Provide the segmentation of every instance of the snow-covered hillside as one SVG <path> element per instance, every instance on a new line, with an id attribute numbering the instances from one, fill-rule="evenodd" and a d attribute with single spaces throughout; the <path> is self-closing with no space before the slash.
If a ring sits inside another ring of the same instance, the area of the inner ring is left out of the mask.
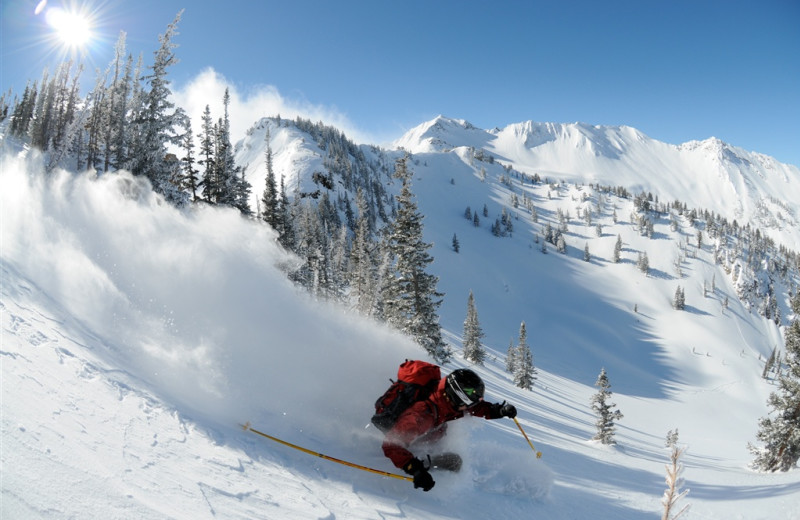
<path id="1" fill-rule="evenodd" d="M 461 147 L 483 149 L 496 160 L 525 173 L 573 183 L 593 183 L 608 186 L 622 186 L 633 193 L 650 192 L 665 201 L 681 200 L 691 207 L 709 210 L 741 224 L 750 223 L 766 232 L 775 240 L 795 250 L 800 249 L 800 167 L 781 163 L 770 157 L 733 146 L 714 138 L 674 145 L 657 141 L 630 127 L 593 126 L 581 123 L 567 124 L 527 122 L 510 125 L 502 129 L 481 130 L 464 121 L 440 116 L 409 131 L 393 144 L 414 153 L 435 153 Z"/>
<path id="2" fill-rule="evenodd" d="M 447 340 L 458 350 L 469 290 L 473 290 L 490 357 L 486 367 L 476 367 L 487 383 L 487 398 L 517 404 L 521 423 L 543 455 L 538 461 L 512 422 L 465 420 L 453 425 L 447 447 L 463 454 L 466 468 L 458 475 L 437 475 L 437 486 L 427 494 L 402 481 L 372 475 L 309 456 L 241 430 L 237 424 L 247 420 L 261 430 L 328 455 L 388 471 L 396 471 L 380 453 L 380 436 L 367 425 L 373 403 L 405 357 L 425 357 L 409 340 L 335 305 L 316 302 L 288 282 L 279 266 L 292 262 L 264 226 L 241 218 L 236 211 L 205 207 L 176 210 L 154 195 L 142 180 L 123 173 L 94 177 L 61 172 L 45 175 L 39 159 L 4 157 L 0 177 L 2 300 L 2 518 L 603 518 L 642 519 L 660 516 L 667 430 L 680 429 L 680 444 L 690 447 L 684 459 L 690 518 L 800 518 L 800 474 L 753 474 L 746 445 L 753 440 L 771 385 L 760 377 L 765 356 L 780 342 L 778 327 L 739 302 L 730 275 L 711 258 L 711 244 L 680 256 L 678 244 L 694 239 L 693 229 L 682 219 L 674 232 L 665 219 L 656 220 L 654 238 L 643 237 L 630 222 L 634 201 L 601 194 L 583 184 L 537 185 L 504 178 L 513 146 L 500 147 L 502 131 L 485 132 L 457 122 L 459 141 L 416 152 L 412 158 L 413 184 L 435 260 L 431 268 L 446 296 L 440 313 Z M 589 403 L 600 368 L 607 369 L 617 405 L 622 412 L 615 449 L 590 442 L 594 429 Z M 524 320 L 540 376 L 532 392 L 514 388 L 503 368 L 503 354 Z M 536 236 L 560 209 L 571 214 L 566 255 L 542 251 Z M 513 167 L 572 180 L 554 165 L 541 169 L 521 144 Z M 293 169 L 288 147 L 309 154 L 288 129 L 283 147 L 272 141 L 280 168 Z M 514 232 L 496 238 L 488 229 L 505 207 L 511 212 Z M 511 193 L 533 200 L 539 219 L 510 205 Z M 677 311 L 669 305 L 678 284 L 686 289 L 687 310 Z M 600 207 L 589 226 L 576 217 L 578 207 Z M 635 268 L 637 254 L 646 250 L 651 261 L 648 277 Z M 609 261 L 617 234 L 625 241 L 621 263 Z M 475 161 L 470 146 L 495 154 L 494 162 Z M 263 158 L 263 149 L 242 143 L 238 153 Z M 482 216 L 480 227 L 463 218 L 467 205 Z M 616 186 L 626 181 L 595 177 L 594 182 Z M 691 193 L 680 191 L 669 195 L 691 203 Z M 676 188 L 687 189 L 686 180 L 664 181 Z M 455 233 L 461 245 L 459 254 L 449 246 Z M 625 128 L 619 133 L 632 140 L 638 132 Z M 593 258 L 582 260 L 585 245 Z M 673 267 L 679 255 L 682 275 Z M 458 355 L 452 368 L 465 365 Z"/>

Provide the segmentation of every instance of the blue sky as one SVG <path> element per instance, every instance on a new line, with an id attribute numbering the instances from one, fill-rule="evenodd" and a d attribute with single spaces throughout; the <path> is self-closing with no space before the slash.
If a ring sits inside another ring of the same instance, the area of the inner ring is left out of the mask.
<path id="1" fill-rule="evenodd" d="M 81 6 L 93 13 L 95 37 L 85 49 L 84 83 L 88 89 L 94 79 L 94 69 L 107 67 L 119 31 L 127 31 L 128 51 L 151 63 L 158 37 L 181 8 L 186 7 L 175 41 L 180 62 L 170 73 L 176 92 L 210 78 L 231 86 L 243 107 L 244 127 L 277 109 L 290 118 L 296 113 L 338 125 L 354 139 L 382 143 L 439 114 L 465 120 L 487 129 L 527 120 L 633 126 L 656 139 L 675 144 L 714 136 L 734 145 L 771 155 L 784 162 L 800 165 L 800 3 L 796 0 L 735 1 L 491 1 L 244 1 L 100 0 L 48 1 L 42 13 L 34 15 L 38 1 L 0 0 L 0 88 L 21 92 L 27 79 L 39 79 L 45 65 L 52 67 L 64 55 L 51 38 L 53 30 L 44 20 L 45 10 L 63 5 Z"/>

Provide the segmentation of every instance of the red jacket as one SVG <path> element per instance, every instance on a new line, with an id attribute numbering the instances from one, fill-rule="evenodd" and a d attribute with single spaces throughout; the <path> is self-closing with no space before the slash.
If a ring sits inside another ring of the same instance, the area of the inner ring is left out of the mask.
<path id="1" fill-rule="evenodd" d="M 501 417 L 499 405 L 481 401 L 476 405 L 464 411 L 457 411 L 445 396 L 444 389 L 446 378 L 442 378 L 437 388 L 428 399 L 415 403 L 401 414 L 392 428 L 387 432 L 382 447 L 385 455 L 392 460 L 393 464 L 399 468 L 403 468 L 415 457 L 407 448 L 417 441 L 432 442 L 440 439 L 446 432 L 446 422 L 463 417 L 465 413 L 488 419 L 496 419 Z"/>

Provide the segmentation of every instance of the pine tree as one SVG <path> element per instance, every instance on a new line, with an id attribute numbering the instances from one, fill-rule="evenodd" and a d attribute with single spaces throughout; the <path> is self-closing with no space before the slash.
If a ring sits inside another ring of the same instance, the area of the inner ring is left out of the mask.
<path id="1" fill-rule="evenodd" d="M 454 251 L 454 252 L 459 253 L 460 251 L 460 244 L 456 235 L 455 232 L 452 238 L 452 247 Z"/>
<path id="2" fill-rule="evenodd" d="M 794 296 L 791 306 L 795 316 L 785 331 L 785 355 L 784 360 L 788 369 L 778 377 L 778 390 L 770 394 L 768 402 L 774 412 L 769 416 L 760 419 L 757 438 L 763 445 L 762 447 L 748 446 L 755 457 L 751 467 L 763 471 L 788 471 L 796 467 L 800 456 L 800 292 Z"/>
<path id="3" fill-rule="evenodd" d="M 584 252 L 583 260 L 587 262 L 589 262 L 591 260 L 591 256 L 588 244 L 588 241 L 585 245 Z"/>
<path id="4" fill-rule="evenodd" d="M 174 52 L 176 45 L 172 41 L 177 32 L 177 25 L 184 11 L 180 11 L 163 35 L 159 35 L 160 47 L 156 52 L 151 74 L 145 78 L 150 86 L 150 90 L 145 94 L 143 107 L 138 119 L 140 137 L 133 154 L 132 172 L 136 175 L 142 175 L 149 179 L 155 191 L 161 193 L 171 202 L 179 203 L 186 198 L 171 181 L 174 171 L 167 157 L 166 144 L 180 145 L 181 134 L 176 133 L 175 128 L 185 126 L 186 117 L 182 109 L 176 108 L 171 99 L 170 82 L 167 78 L 168 68 L 178 62 Z"/>
<path id="5" fill-rule="evenodd" d="M 505 365 L 506 371 L 510 373 L 512 376 L 516 373 L 518 364 L 517 355 L 517 349 L 512 340 L 509 341 L 509 346 L 507 350 Z"/>
<path id="6" fill-rule="evenodd" d="M 98 70 L 98 77 L 96 78 L 94 87 L 89 94 L 85 103 L 90 114 L 87 123 L 86 148 L 86 164 L 87 168 L 99 168 L 100 160 L 101 151 L 100 146 L 104 116 L 105 100 L 107 96 L 106 80 L 106 76 L 100 76 Z M 137 128 L 141 128 L 137 118 L 136 120 Z"/>
<path id="7" fill-rule="evenodd" d="M 46 150 L 48 131 L 50 120 L 51 109 L 54 102 L 54 93 L 53 82 L 50 78 L 49 71 L 47 68 L 43 72 L 40 90 L 29 127 L 28 134 L 31 146 L 42 150 Z"/>
<path id="8" fill-rule="evenodd" d="M 267 127 L 265 138 L 265 157 L 266 173 L 265 188 L 261 200 L 262 206 L 262 219 L 268 224 L 277 230 L 279 226 L 279 195 L 276 180 L 273 169 L 272 152 L 270 144 L 270 134 L 269 127 Z"/>
<path id="9" fill-rule="evenodd" d="M 377 276 L 375 270 L 375 263 L 374 255 L 375 245 L 372 239 L 369 221 L 367 203 L 362 190 L 359 186 L 356 196 L 356 206 L 358 213 L 355 234 L 350 252 L 349 276 L 350 296 L 356 309 L 361 313 L 368 316 L 373 313 L 375 305 Z"/>
<path id="10" fill-rule="evenodd" d="M 191 129 L 191 124 L 187 121 L 187 130 L 184 135 L 183 142 L 184 157 L 180 158 L 183 166 L 184 172 L 183 178 L 185 183 L 183 187 L 191 193 L 193 203 L 198 201 L 198 195 L 199 179 L 197 175 L 199 172 L 195 167 L 194 146 Z"/>
<path id="11" fill-rule="evenodd" d="M 0 122 L 2 122 L 8 117 L 9 109 L 9 99 L 12 94 L 12 89 L 10 88 L 6 93 L 0 94 Z"/>
<path id="12" fill-rule="evenodd" d="M 464 323 L 463 338 L 464 336 L 463 353 L 464 358 L 478 365 L 483 365 L 486 357 L 486 352 L 481 342 L 484 335 L 479 323 L 477 310 L 475 306 L 473 291 L 470 291 L 467 304 L 467 314 Z"/>
<path id="13" fill-rule="evenodd" d="M 126 64 L 126 33 L 121 31 L 115 49 L 115 56 L 106 75 L 113 70 L 105 101 L 104 116 L 103 146 L 104 158 L 103 171 L 107 171 L 113 166 L 119 169 L 125 155 L 124 146 L 125 119 L 127 114 L 127 98 L 130 86 L 130 61 Z"/>
<path id="14" fill-rule="evenodd" d="M 313 294 L 322 296 L 324 292 L 323 287 L 325 283 L 326 269 L 324 252 L 327 238 L 323 231 L 319 213 L 316 208 L 307 202 L 298 207 L 299 212 L 295 215 L 297 220 L 297 243 L 294 251 L 303 261 L 302 266 L 292 273 L 291 278 Z"/>
<path id="15" fill-rule="evenodd" d="M 649 260 L 648 256 L 646 252 L 639 252 L 638 256 L 637 267 L 641 272 L 647 275 L 649 271 Z"/>
<path id="16" fill-rule="evenodd" d="M 438 277 L 425 272 L 425 268 L 434 261 L 427 251 L 433 245 L 423 242 L 422 216 L 419 212 L 410 185 L 411 175 L 407 168 L 408 157 L 404 156 L 396 161 L 395 177 L 402 180 L 401 194 L 397 197 L 397 218 L 391 223 L 385 247 L 390 254 L 393 264 L 393 268 L 384 284 L 381 296 L 383 315 L 388 322 L 413 338 L 418 343 L 425 348 L 434 359 L 441 363 L 447 362 L 452 354 L 442 337 L 437 310 L 441 303 L 442 293 L 437 292 Z"/>
<path id="17" fill-rule="evenodd" d="M 769 357 L 766 361 L 764 368 L 762 372 L 762 379 L 768 379 L 769 373 L 772 369 L 775 364 L 776 360 L 777 352 L 777 346 L 773 348 Z"/>
<path id="18" fill-rule="evenodd" d="M 218 121 L 216 137 L 216 150 L 215 173 L 218 191 L 216 203 L 238 208 L 244 214 L 250 214 L 247 194 L 250 190 L 250 184 L 242 177 L 242 169 L 234 163 L 233 146 L 230 139 L 230 119 L 229 114 L 230 94 L 227 87 L 223 97 L 223 117 Z"/>
<path id="19" fill-rule="evenodd" d="M 248 217 L 252 215 L 252 210 L 250 206 L 251 190 L 252 186 L 246 179 L 245 172 L 247 168 L 236 167 L 240 175 L 236 178 L 235 189 L 235 201 L 234 205 L 241 213 L 243 215 Z"/>
<path id="20" fill-rule="evenodd" d="M 624 417 L 619 410 L 612 410 L 616 405 L 613 403 L 609 403 L 612 393 L 610 390 L 611 386 L 608 379 L 605 369 L 603 368 L 594 385 L 600 389 L 591 399 L 591 405 L 593 410 L 597 416 L 596 426 L 597 432 L 592 440 L 597 440 L 604 444 L 610 445 L 616 443 L 614 436 L 616 428 L 614 423 Z"/>
<path id="21" fill-rule="evenodd" d="M 145 111 L 147 93 L 143 87 L 142 72 L 144 70 L 143 59 L 143 55 L 139 54 L 133 72 L 133 78 L 131 82 L 131 91 L 129 99 L 128 114 L 126 121 L 125 140 L 125 150 L 124 163 L 120 166 L 133 172 L 137 159 L 136 152 L 142 149 L 143 138 L 142 129 L 143 115 Z"/>
<path id="22" fill-rule="evenodd" d="M 554 231 L 550 222 L 548 222 L 545 227 L 544 236 L 544 240 L 554 245 L 555 245 L 555 238 Z"/>
<path id="23" fill-rule="evenodd" d="M 203 197 L 207 202 L 211 203 L 216 201 L 218 191 L 214 165 L 215 161 L 214 134 L 214 128 L 209 105 L 206 105 L 205 109 L 201 118 L 202 124 L 202 132 L 196 135 L 200 140 L 200 159 L 197 163 L 204 166 L 203 178 L 200 184 L 203 189 Z"/>
<path id="24" fill-rule="evenodd" d="M 77 115 L 79 111 L 78 107 L 80 103 L 79 94 L 79 79 L 83 68 L 80 64 L 75 75 L 71 76 L 72 60 L 60 67 L 56 85 L 56 95 L 51 133 L 48 139 L 50 154 L 50 159 L 48 163 L 48 169 L 52 169 L 62 161 L 67 155 L 68 149 L 74 139 L 75 134 L 83 130 Z M 67 85 L 71 82 L 71 86 Z"/>
<path id="25" fill-rule="evenodd" d="M 677 310 L 685 310 L 685 296 L 683 288 L 680 286 L 678 286 L 675 293 L 673 301 L 673 307 Z"/>
<path id="26" fill-rule="evenodd" d="M 557 251 L 563 254 L 566 254 L 567 250 L 567 246 L 564 237 L 563 233 L 558 233 L 558 237 L 556 241 L 556 247 Z"/>
<path id="27" fill-rule="evenodd" d="M 530 347 L 527 342 L 527 332 L 524 320 L 520 325 L 519 336 L 519 340 L 514 357 L 515 365 L 513 375 L 514 382 L 517 387 L 528 390 L 532 390 L 537 372 L 534 366 L 532 352 Z"/>
<path id="28" fill-rule="evenodd" d="M 113 153 L 111 166 L 116 169 L 125 168 L 129 161 L 130 134 L 129 113 L 131 105 L 138 91 L 133 82 L 133 57 L 129 54 L 126 59 L 124 72 L 114 91 L 116 100 L 115 109 L 110 115 L 109 123 L 113 126 L 111 144 Z"/>
<path id="29" fill-rule="evenodd" d="M 12 114 L 8 129 L 10 135 L 17 137 L 22 137 L 28 134 L 30 123 L 33 117 L 38 93 L 37 82 L 31 84 L 27 84 L 20 101 L 15 104 Z"/>
<path id="30" fill-rule="evenodd" d="M 621 258 L 622 244 L 622 242 L 621 235 L 618 234 L 614 249 L 613 256 L 613 260 L 615 263 L 619 263 Z"/>
<path id="31" fill-rule="evenodd" d="M 284 181 L 284 177 L 282 174 L 280 185 L 279 224 L 278 232 L 279 234 L 279 242 L 286 250 L 294 250 L 296 239 L 292 216 L 291 207 L 285 188 Z"/>

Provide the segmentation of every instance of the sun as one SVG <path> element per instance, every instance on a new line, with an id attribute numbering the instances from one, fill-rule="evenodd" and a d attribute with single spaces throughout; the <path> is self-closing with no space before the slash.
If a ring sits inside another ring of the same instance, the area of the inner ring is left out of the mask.
<path id="1" fill-rule="evenodd" d="M 76 10 L 68 10 L 57 7 L 48 9 L 45 13 L 45 18 L 48 24 L 53 29 L 55 38 L 65 47 L 72 50 L 78 50 L 87 46 L 93 38 L 92 23 L 89 16 Z"/>

